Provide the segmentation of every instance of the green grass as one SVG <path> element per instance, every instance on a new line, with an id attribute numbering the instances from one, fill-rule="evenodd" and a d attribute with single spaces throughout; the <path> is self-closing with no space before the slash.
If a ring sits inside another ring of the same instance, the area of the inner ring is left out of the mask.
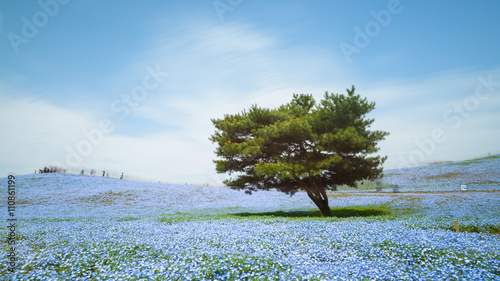
<path id="1" fill-rule="evenodd" d="M 39 181 L 43 179 L 40 177 L 33 177 L 31 178 L 26 178 L 22 179 L 22 181 L 27 182 Z"/>
<path id="2" fill-rule="evenodd" d="M 124 193 L 122 192 L 117 193 L 112 191 L 108 191 L 106 192 L 102 192 L 96 195 L 89 196 L 85 197 L 82 197 L 80 200 L 86 203 L 91 203 L 99 205 L 110 205 L 114 204 L 117 200 L 123 196 L 124 196 Z"/>
<path id="3" fill-rule="evenodd" d="M 382 206 L 354 206 L 356 207 L 331 208 L 332 216 L 339 218 L 362 217 L 382 216 L 390 214 L 390 211 L 386 208 Z M 242 217 L 275 217 L 298 218 L 307 218 L 305 217 L 315 218 L 322 217 L 321 211 L 317 210 L 302 210 L 298 211 L 291 211 L 287 212 L 283 211 L 268 212 L 256 213 L 235 213 L 231 215 Z"/>
<path id="4" fill-rule="evenodd" d="M 466 166 L 471 164 L 480 163 L 489 160 L 493 159 L 497 159 L 500 158 L 500 155 L 495 155 L 497 156 L 491 156 L 480 158 L 464 161 L 460 162 L 445 164 L 446 165 L 451 165 L 451 166 L 455 165 Z"/>
<path id="5" fill-rule="evenodd" d="M 459 225 L 459 231 L 461 232 L 474 233 L 483 233 L 496 234 L 500 234 L 500 225 L 496 225 L 486 224 L 481 226 L 473 225 L 467 224 L 469 225 Z M 447 230 L 456 231 L 454 225 L 450 225 L 450 226 L 446 228 Z"/>
<path id="6" fill-rule="evenodd" d="M 160 216 L 157 220 L 160 222 L 165 223 L 169 225 L 178 223 L 182 222 L 191 221 L 199 218 L 201 218 L 197 216 L 192 214 L 184 213 L 176 213 L 174 214 L 165 214 Z"/>
<path id="7" fill-rule="evenodd" d="M 479 185 L 488 184 L 499 184 L 500 186 L 500 182 L 498 181 L 484 181 L 480 182 L 471 182 L 467 184 L 475 184 Z M 494 192 L 499 192 L 497 191 L 491 191 Z M 485 190 L 484 192 L 486 192 Z"/>
<path id="8" fill-rule="evenodd" d="M 88 219 L 84 217 L 68 217 L 64 218 L 33 218 L 26 220 L 22 220 L 28 222 L 32 222 L 36 223 L 37 222 L 41 223 L 52 222 L 61 222 L 70 221 L 74 221 L 82 219 Z"/>
<path id="9" fill-rule="evenodd" d="M 465 175 L 462 173 L 445 173 L 443 174 L 430 176 L 426 176 L 425 179 L 443 179 L 443 178 L 447 179 L 451 179 L 459 177 Z"/>
<path id="10" fill-rule="evenodd" d="M 253 213 L 247 212 L 241 212 L 210 215 L 200 215 L 185 213 L 167 214 L 161 215 L 154 220 L 170 225 L 190 221 L 208 221 L 232 219 L 240 220 L 252 219 L 264 219 L 265 221 L 282 218 L 295 219 L 336 219 L 359 218 L 382 219 L 387 219 L 394 220 L 395 216 L 388 216 L 393 213 L 388 209 L 387 205 L 371 206 L 360 206 L 337 208 L 331 208 L 332 218 L 327 218 L 323 217 L 318 209 L 290 211 L 280 211 Z"/>
<path id="11" fill-rule="evenodd" d="M 133 217 L 127 216 L 129 217 L 124 217 L 118 218 L 118 221 L 131 221 L 138 220 L 141 218 Z"/>

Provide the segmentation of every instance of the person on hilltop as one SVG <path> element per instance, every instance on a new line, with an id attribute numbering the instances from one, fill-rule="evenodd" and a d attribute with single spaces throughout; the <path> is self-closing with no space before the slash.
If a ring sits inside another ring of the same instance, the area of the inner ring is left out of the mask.
<path id="1" fill-rule="evenodd" d="M 106 173 L 105 168 L 102 172 L 102 177 L 106 176 L 105 175 L 105 171 Z"/>
<path id="2" fill-rule="evenodd" d="M 121 179 L 123 179 L 124 176 L 122 171 L 120 178 Z"/>

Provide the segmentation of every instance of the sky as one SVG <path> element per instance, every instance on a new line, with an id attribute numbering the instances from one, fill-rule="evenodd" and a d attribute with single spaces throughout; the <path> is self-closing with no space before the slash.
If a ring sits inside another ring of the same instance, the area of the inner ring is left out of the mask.
<path id="1" fill-rule="evenodd" d="M 376 103 L 376 108 L 366 117 L 375 119 L 371 129 L 387 131 L 391 134 L 380 142 L 378 154 L 389 156 L 383 168 L 390 169 L 424 165 L 434 161 L 457 161 L 500 153 L 500 35 L 500 1 L 413 1 L 409 0 L 351 1 L 285 1 L 213 0 L 185 1 L 113 1 L 42 0 L 38 1 L 0 1 L 0 174 L 26 174 L 49 165 L 63 167 L 72 173 L 108 170 L 111 177 L 119 177 L 122 171 L 127 179 L 179 183 L 220 185 L 227 176 L 215 173 L 215 146 L 208 138 L 216 131 L 210 119 L 238 113 L 254 104 L 271 109 L 291 101 L 293 93 L 312 94 L 318 102 L 326 93 L 345 93 L 353 84 L 358 94 Z"/>

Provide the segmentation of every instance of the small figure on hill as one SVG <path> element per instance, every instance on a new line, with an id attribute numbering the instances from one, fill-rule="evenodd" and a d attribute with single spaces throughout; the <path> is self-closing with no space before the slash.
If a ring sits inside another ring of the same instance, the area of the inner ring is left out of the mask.
<path id="1" fill-rule="evenodd" d="M 124 176 L 122 171 L 120 178 L 121 179 L 123 179 Z"/>
<path id="2" fill-rule="evenodd" d="M 82 168 L 80 175 L 84 175 L 84 170 Z"/>
<path id="3" fill-rule="evenodd" d="M 107 171 L 103 170 L 102 173 L 102 177 L 106 176 L 105 175 L 105 172 Z"/>

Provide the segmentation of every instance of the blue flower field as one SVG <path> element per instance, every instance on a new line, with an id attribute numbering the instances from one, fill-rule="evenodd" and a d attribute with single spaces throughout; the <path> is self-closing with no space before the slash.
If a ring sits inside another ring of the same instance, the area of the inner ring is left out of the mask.
<path id="1" fill-rule="evenodd" d="M 334 218 L 323 218 L 305 193 L 298 193 L 291 197 L 275 191 L 259 191 L 251 195 L 226 188 L 157 183 L 144 183 L 108 178 L 62 174 L 37 174 L 16 176 L 16 265 L 14 273 L 9 272 L 7 262 L 0 263 L 1 280 L 500 280 L 500 156 L 493 156 L 469 161 L 386 171 L 381 192 L 375 192 L 374 183 L 360 183 L 359 189 L 342 189 L 328 194 Z M 2 251 L 8 253 L 8 234 L 4 228 L 2 235 Z M 6 199 L 1 204 L 3 221 L 8 220 Z M 396 184 L 401 192 L 393 193 L 390 187 Z M 460 232 L 456 232 L 453 220 L 458 220 Z M 461 184 L 467 184 L 467 191 L 460 191 Z M 8 178 L 1 179 L 6 187 Z"/>

